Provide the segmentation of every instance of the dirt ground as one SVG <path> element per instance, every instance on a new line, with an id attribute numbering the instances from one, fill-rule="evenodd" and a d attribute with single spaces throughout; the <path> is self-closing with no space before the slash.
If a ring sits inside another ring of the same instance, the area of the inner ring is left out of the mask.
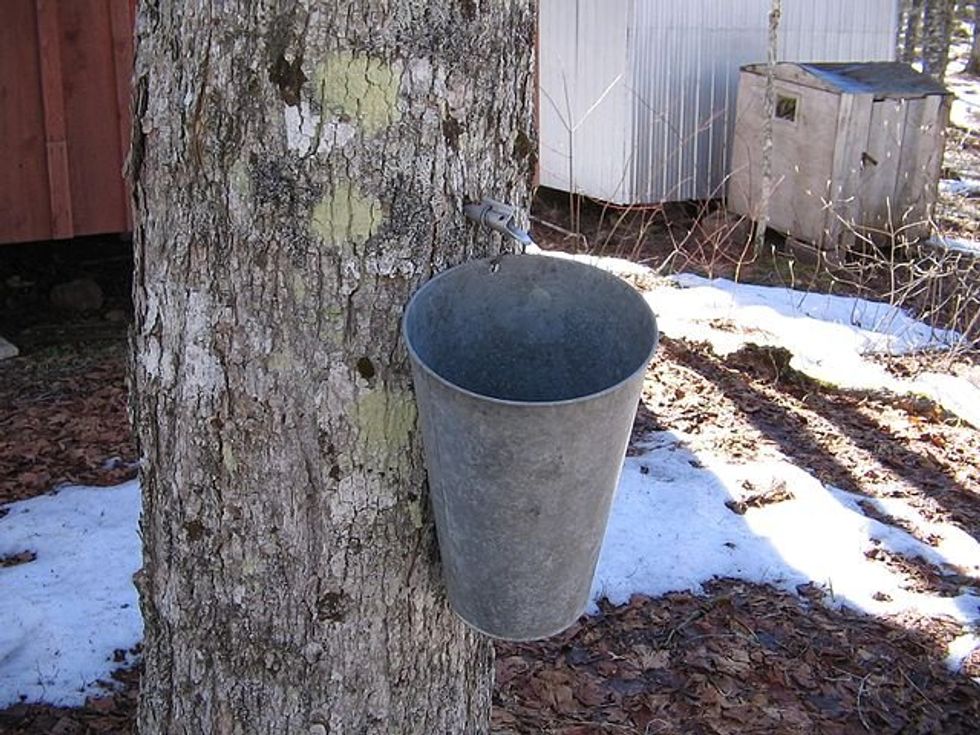
<path id="1" fill-rule="evenodd" d="M 956 627 L 936 619 L 882 619 L 831 609 L 820 602 L 826 591 L 809 586 L 791 594 L 726 578 L 710 583 L 704 596 L 678 592 L 654 599 L 638 596 L 620 608 L 608 605 L 555 638 L 536 643 L 498 644 L 493 720 L 497 734 L 552 733 L 560 735 L 687 733 L 976 733 L 980 710 L 980 652 L 975 651 L 958 675 L 944 665 L 945 649 Z M 634 432 L 637 442 L 649 431 L 678 430 L 690 437 L 692 450 L 707 449 L 746 462 L 778 452 L 810 470 L 823 482 L 872 497 L 896 491 L 928 516 L 954 523 L 980 540 L 980 432 L 950 416 L 930 401 L 876 392 L 843 391 L 819 385 L 790 369 L 785 351 L 750 346 L 721 359 L 705 345 L 665 338 L 649 371 Z M 20 345 L 24 355 L 0 363 L 0 504 L 37 495 L 63 482 L 112 485 L 134 476 L 136 456 L 126 414 L 127 325 L 106 318 L 109 312 L 127 308 L 128 262 L 124 246 L 89 243 L 91 252 L 60 250 L 53 261 L 25 251 L 0 253 L 5 309 L 0 316 L 0 333 Z M 827 285 L 834 277 L 781 252 L 778 240 L 769 259 L 749 259 L 734 236 L 722 248 L 700 224 L 714 205 L 673 205 L 630 211 L 583 203 L 577 228 L 565 195 L 542 192 L 535 208 L 534 234 L 543 246 L 627 257 L 667 271 L 683 266 L 706 273 L 788 284 L 797 279 Z M 116 671 L 117 687 L 74 710 L 23 704 L 0 711 L 0 733 L 73 735 L 132 732 L 140 671 Z M 43 306 L 47 287 L 79 267 L 98 278 L 108 298 L 99 313 L 56 315 Z M 874 558 L 905 575 L 908 587 L 948 594 L 980 589 L 980 579 L 939 569 L 920 559 L 882 553 Z M 892 372 L 906 376 L 939 366 L 980 383 L 979 353 L 965 349 L 956 354 L 881 359 Z M 980 178 L 980 141 L 954 130 L 948 164 L 962 177 Z M 943 201 L 939 221 L 950 233 L 974 238 L 978 219 L 975 202 Z M 878 516 L 879 521 L 901 526 L 902 520 Z M 2 566 L 27 561 L 9 557 Z"/>
<path id="2" fill-rule="evenodd" d="M 499 644 L 494 719 L 497 733 L 811 733 L 969 733 L 980 719 L 980 687 L 966 676 L 949 673 L 942 660 L 955 627 L 936 620 L 883 620 L 830 609 L 818 602 L 821 590 L 800 589 L 800 597 L 734 580 L 717 580 L 703 597 L 680 592 L 656 599 L 637 597 L 624 607 L 606 607 L 554 639 L 532 644 Z M 648 376 L 634 432 L 638 440 L 650 430 L 679 430 L 692 437 L 693 449 L 710 449 L 747 462 L 778 450 L 836 486 L 873 496 L 890 480 L 900 482 L 907 499 L 934 517 L 952 521 L 980 539 L 980 432 L 953 419 L 930 402 L 885 394 L 838 391 L 817 385 L 788 367 L 788 353 L 750 346 L 721 360 L 704 345 L 665 338 Z M 0 364 L 0 500 L 31 497 L 62 481 L 111 485 L 132 476 L 135 457 L 126 416 L 126 344 L 122 332 L 92 344 L 87 326 L 77 333 L 63 323 L 59 344 L 41 344 L 24 356 Z M 69 710 L 25 704 L 0 712 L 0 733 L 131 733 L 139 671 L 119 671 L 120 691 L 91 699 L 85 708 Z M 883 555 L 880 561 L 902 570 L 911 588 L 952 592 L 980 588 L 980 580 L 943 572 L 920 559 Z M 907 359 L 888 362 L 895 372 L 919 369 Z M 980 676 L 979 655 L 965 669 L 972 676 Z M 970 355 L 957 363 L 971 370 Z"/>
<path id="3" fill-rule="evenodd" d="M 135 453 L 127 413 L 127 339 L 131 261 L 128 244 L 113 238 L 91 238 L 54 244 L 9 245 L 0 249 L 0 334 L 18 346 L 22 356 L 0 363 L 0 504 L 37 495 L 61 484 L 116 484 L 135 476 Z M 48 305 L 47 296 L 53 286 L 80 277 L 92 278 L 105 294 L 100 309 L 90 311 L 59 311 Z"/>

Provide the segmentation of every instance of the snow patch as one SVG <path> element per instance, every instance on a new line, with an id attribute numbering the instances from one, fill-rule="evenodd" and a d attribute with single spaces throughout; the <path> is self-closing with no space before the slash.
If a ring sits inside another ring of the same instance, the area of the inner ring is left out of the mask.
<path id="1" fill-rule="evenodd" d="M 975 197 L 980 195 L 980 180 L 970 179 L 944 179 L 939 182 L 939 189 L 940 193 L 950 196 Z"/>
<path id="2" fill-rule="evenodd" d="M 540 254 L 561 259 L 571 260 L 600 268 L 620 276 L 653 277 L 654 273 L 650 268 L 626 259 L 604 256 L 596 256 L 585 254 L 574 254 L 557 251 L 545 251 L 533 243 L 526 247 L 526 254 Z"/>
<path id="3" fill-rule="evenodd" d="M 945 349 L 962 339 L 956 331 L 936 329 L 913 318 L 898 307 L 857 298 L 798 291 L 786 288 L 735 283 L 724 279 L 710 280 L 687 273 L 672 277 L 672 283 L 652 289 L 645 296 L 656 314 L 661 332 L 672 337 L 709 342 L 716 353 L 724 356 L 750 343 L 785 348 L 793 354 L 791 366 L 817 380 L 849 389 L 881 390 L 925 396 L 980 429 L 980 391 L 967 380 L 951 375 L 925 373 L 912 380 L 892 376 L 884 367 L 864 358 L 873 353 L 899 355 L 924 350 Z"/>
<path id="4" fill-rule="evenodd" d="M 948 645 L 948 653 L 946 659 L 946 664 L 948 668 L 954 671 L 960 671 L 967 657 L 976 649 L 980 646 L 980 637 L 972 633 L 967 633 L 957 637 Z M 980 685 L 980 677 L 975 677 L 973 680 Z"/>
<path id="5" fill-rule="evenodd" d="M 944 250 L 957 252 L 980 257 L 980 242 L 973 240 L 945 237 L 937 237 L 929 240 L 928 244 Z"/>
<path id="6" fill-rule="evenodd" d="M 951 597 L 911 590 L 910 580 L 901 573 L 866 555 L 878 547 L 911 558 L 918 556 L 948 572 L 980 577 L 980 543 L 961 530 L 948 524 L 929 523 L 902 499 L 875 500 L 826 486 L 804 470 L 783 459 L 736 465 L 718 456 L 692 453 L 681 433 L 665 432 L 652 434 L 648 451 L 625 462 L 593 585 L 593 613 L 597 599 L 605 597 L 615 604 L 625 603 L 635 592 L 657 597 L 672 591 L 702 592 L 704 583 L 721 576 L 770 585 L 795 593 L 799 586 L 813 583 L 823 589 L 827 603 L 881 616 L 910 612 L 925 616 L 949 618 L 966 628 L 980 621 L 980 597 L 967 592 Z M 765 490 L 779 485 L 793 497 L 736 513 L 725 502 L 740 499 L 746 486 Z M 937 548 L 927 545 L 906 531 L 866 516 L 858 503 L 872 502 L 882 510 L 942 539 Z"/>
<path id="7" fill-rule="evenodd" d="M 980 598 L 968 594 L 946 598 L 905 590 L 903 576 L 864 555 L 879 546 L 906 556 L 918 556 L 943 567 L 980 576 L 980 544 L 956 528 L 944 524 L 939 530 L 943 536 L 956 539 L 948 548 L 933 548 L 902 530 L 865 516 L 857 503 L 870 499 L 824 485 L 808 473 L 785 460 L 762 461 L 747 465 L 730 463 L 719 457 L 691 453 L 682 435 L 664 431 L 651 437 L 655 445 L 645 455 L 627 458 L 593 587 L 594 598 L 605 596 L 618 605 L 637 592 L 655 596 L 678 590 L 701 591 L 703 583 L 717 577 L 733 577 L 795 591 L 798 585 L 814 582 L 824 587 L 832 600 L 872 614 L 892 614 L 912 610 L 923 614 L 947 616 L 965 624 L 980 619 L 977 608 Z M 724 503 L 741 498 L 745 482 L 760 489 L 782 484 L 794 497 L 737 514 Z M 889 511 L 901 504 L 903 517 L 921 517 L 905 502 L 891 498 Z"/>
<path id="8" fill-rule="evenodd" d="M 944 347 L 956 343 L 961 336 L 953 331 L 936 329 L 914 319 L 900 308 L 884 303 L 857 298 L 794 290 L 788 288 L 737 283 L 724 279 L 711 280 L 690 274 L 681 274 L 671 278 L 682 289 L 659 289 L 649 296 L 652 305 L 664 311 L 682 306 L 687 309 L 685 319 L 699 321 L 724 318 L 770 335 L 790 351 L 834 358 L 844 352 L 856 354 L 881 353 L 900 355 L 920 350 Z M 818 342 L 820 350 L 813 350 L 813 342 Z"/>
<path id="9" fill-rule="evenodd" d="M 0 521 L 0 557 L 32 550 L 37 556 L 35 560 L 0 570 L 0 709 L 22 701 L 78 707 L 88 695 L 98 691 L 96 681 L 109 679 L 110 672 L 121 665 L 113 661 L 114 650 L 130 650 L 142 638 L 142 622 L 132 576 L 141 567 L 141 545 L 137 530 L 140 507 L 140 491 L 136 480 L 111 488 L 68 487 L 51 494 L 7 505 L 7 513 Z"/>

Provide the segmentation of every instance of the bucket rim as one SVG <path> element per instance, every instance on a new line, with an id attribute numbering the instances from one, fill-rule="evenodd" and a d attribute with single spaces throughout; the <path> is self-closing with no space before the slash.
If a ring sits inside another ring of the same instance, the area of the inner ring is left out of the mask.
<path id="1" fill-rule="evenodd" d="M 502 255 L 469 260 L 446 269 L 435 275 L 420 286 L 407 302 L 403 312 L 401 328 L 402 337 L 413 363 L 445 386 L 468 397 L 496 405 L 519 407 L 547 407 L 564 406 L 594 400 L 613 393 L 632 381 L 639 375 L 645 373 L 656 352 L 660 339 L 660 332 L 656 316 L 640 293 L 621 278 L 596 266 L 573 260 L 538 254 L 506 254 Z M 637 369 L 619 381 L 599 391 L 571 398 L 545 401 L 528 401 L 500 398 L 476 392 L 459 385 L 442 376 L 427 364 L 413 347 L 408 335 L 406 325 L 409 312 L 419 295 L 431 285 L 458 268 L 477 263 L 485 263 L 501 258 L 544 259 L 553 260 L 577 268 L 594 269 L 612 282 L 619 284 L 640 301 L 650 312 L 653 329 L 653 339 L 648 353 Z"/>

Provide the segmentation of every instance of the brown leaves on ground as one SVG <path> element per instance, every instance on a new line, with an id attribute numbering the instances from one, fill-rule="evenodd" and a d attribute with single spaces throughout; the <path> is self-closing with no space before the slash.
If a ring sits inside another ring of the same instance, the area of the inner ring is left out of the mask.
<path id="1" fill-rule="evenodd" d="M 126 355 L 124 343 L 107 346 L 59 348 L 39 356 L 13 358 L 0 365 L 0 504 L 39 495 L 63 483 L 106 485 L 116 484 L 134 476 L 136 455 L 127 414 Z"/>
<path id="2" fill-rule="evenodd" d="M 817 606 L 771 588 L 731 581 L 710 584 L 708 597 L 676 592 L 657 599 L 635 596 L 626 607 L 604 606 L 599 616 L 583 619 L 566 633 L 548 641 L 532 643 L 499 643 L 494 715 L 495 732 L 502 734 L 700 733 L 726 735 L 740 733 L 973 733 L 980 718 L 980 688 L 967 678 L 950 673 L 941 662 L 953 630 L 919 621 L 911 627 Z"/>
<path id="3" fill-rule="evenodd" d="M 118 688 L 101 695 L 89 697 L 84 706 L 77 708 L 62 708 L 45 705 L 26 704 L 16 705 L 0 712 L 0 734 L 12 735 L 128 735 L 135 732 L 135 720 L 139 689 L 140 667 L 129 669 L 121 669 L 113 673 L 114 684 Z"/>
<path id="4" fill-rule="evenodd" d="M 36 553 L 30 550 L 26 550 L 16 553 L 8 554 L 0 557 L 0 568 L 16 566 L 34 561 L 37 557 Z"/>
<path id="5" fill-rule="evenodd" d="M 656 599 L 637 597 L 623 607 L 603 606 L 598 617 L 583 618 L 568 632 L 544 642 L 497 645 L 494 729 L 500 735 L 543 733 L 560 735 L 690 733 L 973 733 L 980 718 L 980 689 L 968 676 L 980 677 L 980 650 L 968 657 L 961 676 L 945 668 L 946 644 L 960 632 L 956 625 L 915 617 L 885 621 L 825 608 L 826 591 L 810 584 L 799 588 L 799 598 L 764 586 L 725 581 L 710 585 L 706 597 L 679 592 Z M 822 480 L 871 497 L 901 495 L 928 517 L 950 521 L 980 537 L 980 432 L 954 420 L 928 401 L 879 393 L 842 391 L 816 383 L 791 369 L 786 351 L 750 346 L 722 359 L 706 347 L 665 337 L 648 377 L 635 428 L 635 440 L 650 431 L 683 431 L 693 451 L 706 450 L 745 462 L 778 451 Z M 47 491 L 60 482 L 111 484 L 132 476 L 135 453 L 126 415 L 125 344 L 90 349 L 65 348 L 0 363 L 0 503 Z M 90 699 L 85 707 L 73 709 L 21 704 L 0 712 L 0 732 L 13 735 L 133 733 L 139 671 L 117 671 L 123 690 Z M 874 549 L 872 558 L 904 574 L 911 589 L 950 594 L 976 587 L 975 580 L 939 569 L 923 560 Z M 734 511 L 789 499 L 787 487 L 776 484 L 770 487 L 745 486 Z M 869 502 L 864 512 L 884 523 L 901 527 L 904 522 L 881 513 Z M 30 552 L 5 557 L 0 564 L 21 564 Z M 103 462 L 113 456 L 121 462 L 107 469 Z"/>
<path id="6" fill-rule="evenodd" d="M 743 495 L 737 499 L 726 501 L 726 506 L 736 514 L 744 515 L 749 508 L 756 508 L 793 499 L 794 496 L 787 486 L 785 480 L 776 478 L 768 488 L 757 488 L 748 480 L 743 481 L 742 486 Z"/>
<path id="7" fill-rule="evenodd" d="M 864 556 L 881 562 L 907 579 L 901 586 L 905 589 L 918 592 L 928 592 L 943 597 L 954 597 L 969 592 L 980 596 L 980 581 L 966 574 L 944 572 L 934 564 L 919 556 L 909 556 L 880 547 L 876 547 L 866 552 Z"/>

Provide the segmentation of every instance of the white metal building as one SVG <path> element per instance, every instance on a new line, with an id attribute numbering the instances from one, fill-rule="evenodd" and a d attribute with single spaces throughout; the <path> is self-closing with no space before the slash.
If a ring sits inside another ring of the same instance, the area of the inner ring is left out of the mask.
<path id="1" fill-rule="evenodd" d="M 728 163 L 728 143 L 734 123 L 739 67 L 766 59 L 770 0 L 540 0 L 539 33 L 539 184 L 620 204 L 687 200 L 722 196 Z M 873 61 L 894 59 L 899 0 L 783 0 L 778 59 L 786 61 Z"/>

